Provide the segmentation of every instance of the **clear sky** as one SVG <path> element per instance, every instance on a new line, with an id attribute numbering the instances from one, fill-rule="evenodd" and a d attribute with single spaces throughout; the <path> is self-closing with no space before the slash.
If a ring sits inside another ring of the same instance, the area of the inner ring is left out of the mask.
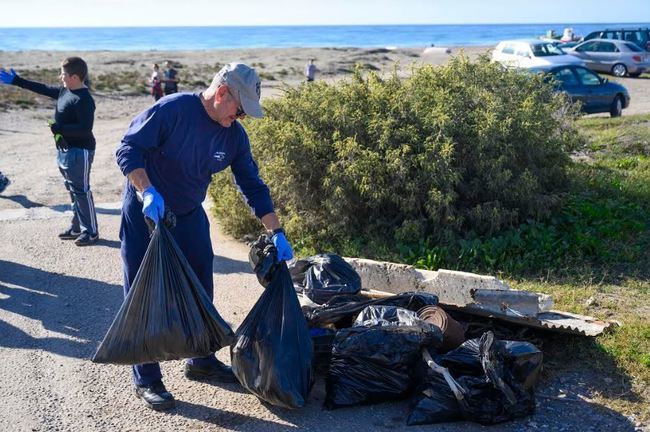
<path id="1" fill-rule="evenodd" d="M 272 25 L 359 24 L 463 24 L 486 23 L 603 23 L 627 22 L 650 23 L 650 0 L 382 0 L 154 0 L 0 0 L 0 27 L 182 26 Z"/>

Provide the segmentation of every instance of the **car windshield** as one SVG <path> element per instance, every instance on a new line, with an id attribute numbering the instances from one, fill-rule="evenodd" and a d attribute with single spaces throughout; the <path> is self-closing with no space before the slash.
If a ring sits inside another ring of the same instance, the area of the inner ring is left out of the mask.
<path id="1" fill-rule="evenodd" d="M 532 52 L 535 57 L 541 57 L 550 56 L 563 55 L 564 53 L 562 50 L 551 43 L 544 43 L 542 44 L 535 44 L 531 45 Z"/>

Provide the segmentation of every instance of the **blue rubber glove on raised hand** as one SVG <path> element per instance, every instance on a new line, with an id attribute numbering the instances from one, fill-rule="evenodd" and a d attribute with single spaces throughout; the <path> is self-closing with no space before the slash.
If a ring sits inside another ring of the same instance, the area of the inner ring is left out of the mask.
<path id="1" fill-rule="evenodd" d="M 282 261 L 291 260 L 293 257 L 293 251 L 291 246 L 285 236 L 284 231 L 280 229 L 281 230 L 275 230 L 273 235 L 271 239 L 277 251 L 277 255 L 278 261 Z"/>
<path id="2" fill-rule="evenodd" d="M 13 69 L 13 68 L 8 71 L 7 72 L 4 68 L 0 68 L 0 81 L 4 84 L 9 84 L 7 85 L 13 84 L 13 82 L 17 74 L 16 73 Z"/>
<path id="3" fill-rule="evenodd" d="M 157 225 L 159 220 L 164 217 L 165 206 L 163 198 L 153 186 L 150 186 L 144 190 L 142 195 L 143 199 L 143 207 L 142 211 L 144 215 L 150 219 Z"/>

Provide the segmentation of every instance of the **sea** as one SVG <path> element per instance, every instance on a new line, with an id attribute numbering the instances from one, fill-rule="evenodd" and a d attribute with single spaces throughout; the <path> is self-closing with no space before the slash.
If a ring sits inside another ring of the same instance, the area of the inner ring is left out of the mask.
<path id="1" fill-rule="evenodd" d="M 306 47 L 420 47 L 486 46 L 493 45 L 504 39 L 529 38 L 545 35 L 550 29 L 561 35 L 565 28 L 572 28 L 574 34 L 583 36 L 593 31 L 609 28 L 649 27 L 650 23 L 549 23 L 545 24 L 478 24 L 456 25 L 363 25 L 309 26 L 238 26 L 216 27 L 94 27 L 72 28 L 0 28 L 0 51 L 46 50 L 53 51 L 112 50 L 116 51 L 145 50 L 183 50 Z"/>

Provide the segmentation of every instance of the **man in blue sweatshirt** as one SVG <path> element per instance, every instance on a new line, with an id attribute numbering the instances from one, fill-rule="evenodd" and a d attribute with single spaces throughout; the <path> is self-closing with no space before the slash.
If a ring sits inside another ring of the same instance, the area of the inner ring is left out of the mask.
<path id="1" fill-rule="evenodd" d="M 69 57 L 62 62 L 60 76 L 63 86 L 50 86 L 21 78 L 13 69 L 7 70 L 0 68 L 0 82 L 17 86 L 51 98 L 56 100 L 54 120 L 49 123 L 57 149 L 57 159 L 59 168 L 72 201 L 73 216 L 70 226 L 58 235 L 60 239 L 75 240 L 76 246 L 86 246 L 97 242 L 98 238 L 97 218 L 90 186 L 90 172 L 96 144 L 92 131 L 94 119 L 95 103 L 88 89 L 84 83 L 87 77 L 88 69 L 84 60 L 78 57 Z"/>
<path id="2" fill-rule="evenodd" d="M 124 292 L 126 296 L 140 266 L 149 242 L 149 233 L 144 217 L 151 219 L 156 224 L 163 219 L 165 207 L 176 215 L 177 225 L 170 230 L 210 298 L 213 299 L 213 251 L 210 238 L 208 218 L 202 206 L 212 175 L 229 167 L 250 208 L 271 233 L 280 261 L 293 258 L 293 252 L 275 213 L 268 187 L 259 177 L 257 164 L 253 158 L 248 137 L 242 125 L 237 120 L 245 116 L 262 117 L 260 102 L 260 80 L 255 70 L 241 63 L 232 63 L 223 67 L 215 76 L 210 86 L 201 93 L 177 93 L 165 97 L 133 119 L 116 152 L 117 163 L 128 180 L 125 186 L 120 233 L 122 258 L 124 267 Z M 169 409 L 175 405 L 174 398 L 163 384 L 159 363 L 134 365 L 133 373 L 136 395 L 150 408 L 158 410 Z M 189 359 L 185 366 L 185 376 L 190 379 L 236 382 L 231 369 L 217 360 L 214 354 L 204 358 Z"/>

